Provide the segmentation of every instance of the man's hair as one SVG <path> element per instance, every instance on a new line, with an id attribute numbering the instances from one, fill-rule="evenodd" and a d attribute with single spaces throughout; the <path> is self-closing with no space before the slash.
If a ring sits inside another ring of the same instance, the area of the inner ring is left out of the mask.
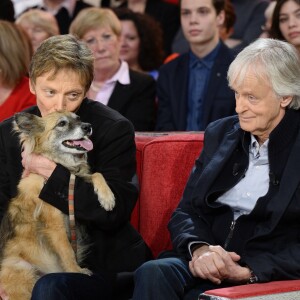
<path id="1" fill-rule="evenodd" d="M 65 69 L 71 70 L 79 74 L 82 86 L 85 88 L 85 92 L 88 91 L 93 80 L 93 75 L 94 71 L 93 64 L 94 60 L 92 52 L 84 42 L 80 41 L 70 34 L 66 35 L 57 35 L 49 38 L 41 44 L 33 55 L 30 66 L 29 75 L 32 82 L 35 84 L 37 77 L 49 72 L 54 72 L 51 76 L 55 76 L 60 70 Z"/>
<path id="2" fill-rule="evenodd" d="M 225 9 L 225 2 L 229 0 L 211 0 L 214 7 L 216 11 L 216 12 L 218 16 L 220 12 Z M 179 0 L 179 6 L 181 9 L 182 0 Z"/>
<path id="3" fill-rule="evenodd" d="M 258 79 L 262 81 L 268 81 L 277 97 L 293 96 L 292 102 L 288 106 L 293 109 L 300 109 L 300 87 L 299 83 L 300 79 L 300 58 L 298 52 L 294 46 L 284 41 L 267 38 L 260 38 L 242 50 L 231 64 L 228 71 L 228 76 L 229 86 L 238 85 L 242 84 L 249 70 L 253 71 Z"/>

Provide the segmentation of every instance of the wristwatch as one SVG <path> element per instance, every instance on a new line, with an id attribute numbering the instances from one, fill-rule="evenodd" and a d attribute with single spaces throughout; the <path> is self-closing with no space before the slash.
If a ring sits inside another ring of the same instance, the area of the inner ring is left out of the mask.
<path id="1" fill-rule="evenodd" d="M 249 267 L 250 273 L 250 278 L 248 280 L 247 284 L 253 284 L 258 282 L 258 278 L 250 268 Z"/>

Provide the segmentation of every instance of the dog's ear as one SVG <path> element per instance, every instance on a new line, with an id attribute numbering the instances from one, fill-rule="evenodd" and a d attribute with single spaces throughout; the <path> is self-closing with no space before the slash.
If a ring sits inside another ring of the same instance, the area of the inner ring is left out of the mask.
<path id="1" fill-rule="evenodd" d="M 23 112 L 19 112 L 21 113 L 16 113 L 14 116 L 15 126 L 16 124 L 15 129 L 20 132 L 22 132 L 26 134 L 33 133 L 39 133 L 44 131 L 45 127 L 42 118 L 32 114 Z"/>

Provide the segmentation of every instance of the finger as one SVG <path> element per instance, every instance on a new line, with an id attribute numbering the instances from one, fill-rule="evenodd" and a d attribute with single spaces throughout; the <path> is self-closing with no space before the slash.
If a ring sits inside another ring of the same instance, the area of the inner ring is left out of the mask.
<path id="1" fill-rule="evenodd" d="M 232 252 L 228 252 L 229 255 L 234 262 L 235 260 L 235 262 L 240 260 L 241 259 L 240 255 L 236 254 L 238 253 Z"/>

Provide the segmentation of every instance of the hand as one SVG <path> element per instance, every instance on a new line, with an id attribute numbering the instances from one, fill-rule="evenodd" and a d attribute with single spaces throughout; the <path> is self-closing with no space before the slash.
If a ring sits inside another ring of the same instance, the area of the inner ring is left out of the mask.
<path id="1" fill-rule="evenodd" d="M 56 166 L 56 163 L 41 155 L 33 154 L 27 154 L 24 150 L 21 155 L 22 155 L 22 164 L 24 168 L 24 171 L 22 177 L 25 177 L 32 173 L 38 174 L 42 176 L 47 180 L 50 177 Z"/>
<path id="2" fill-rule="evenodd" d="M 234 252 L 228 252 L 220 246 L 210 246 L 204 245 L 194 251 L 192 259 L 189 263 L 189 267 L 191 272 L 194 276 L 209 280 L 216 284 L 220 284 L 224 280 L 238 283 L 242 282 L 246 282 L 250 277 L 250 270 L 246 267 L 242 267 L 236 262 L 240 260 L 240 256 Z"/>

